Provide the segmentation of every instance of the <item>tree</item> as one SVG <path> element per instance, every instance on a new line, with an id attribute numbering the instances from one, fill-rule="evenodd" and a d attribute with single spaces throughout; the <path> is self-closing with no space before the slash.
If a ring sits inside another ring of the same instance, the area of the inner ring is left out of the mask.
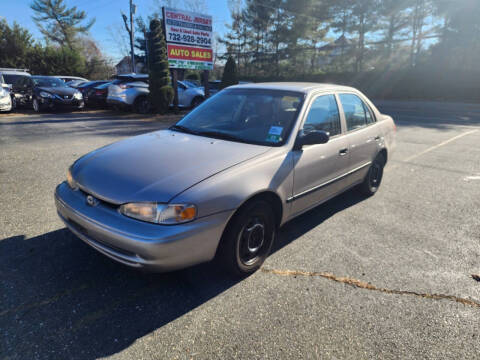
<path id="1" fill-rule="evenodd" d="M 390 61 L 398 36 L 404 35 L 409 24 L 408 15 L 406 11 L 408 7 L 408 2 L 395 0 L 383 0 L 380 4 L 381 25 L 384 36 L 383 43 L 385 51 L 386 61 Z"/>
<path id="2" fill-rule="evenodd" d="M 2 67 L 10 67 L 21 68 L 28 67 L 28 55 L 31 50 L 33 42 L 32 36 L 28 30 L 23 28 L 15 22 L 11 28 L 5 19 L 0 19 L 0 63 Z"/>
<path id="3" fill-rule="evenodd" d="M 363 71 L 365 58 L 366 40 L 366 35 L 377 29 L 378 12 L 377 14 L 378 6 L 378 0 L 358 0 L 353 2 L 351 13 L 352 18 L 349 28 L 349 32 L 357 35 L 357 42 L 355 67 L 355 71 L 359 72 Z"/>
<path id="4" fill-rule="evenodd" d="M 220 90 L 229 86 L 238 84 L 238 82 L 236 66 L 234 58 L 230 56 L 227 61 L 224 70 L 220 86 Z"/>
<path id="5" fill-rule="evenodd" d="M 150 28 L 148 45 L 149 49 L 148 53 L 149 59 L 149 79 L 150 101 L 154 110 L 160 113 L 165 113 L 167 110 L 173 99 L 174 94 L 173 89 L 170 85 L 169 66 L 167 58 L 166 43 L 162 23 L 157 19 L 150 20 Z"/>
<path id="6" fill-rule="evenodd" d="M 66 74 L 76 76 L 86 76 L 86 69 L 85 60 L 77 50 L 67 48 L 69 47 L 62 48 L 51 46 L 44 47 L 38 44 L 32 49 L 29 55 L 29 62 L 28 67 L 33 74 L 52 75 Z"/>
<path id="7" fill-rule="evenodd" d="M 34 0 L 30 7 L 36 14 L 33 18 L 41 33 L 48 39 L 62 47 L 66 46 L 73 50 L 75 38 L 80 34 L 86 34 L 95 21 L 95 17 L 84 25 L 80 24 L 85 21 L 88 15 L 83 11 L 79 11 L 75 6 L 68 9 L 63 0 Z"/>

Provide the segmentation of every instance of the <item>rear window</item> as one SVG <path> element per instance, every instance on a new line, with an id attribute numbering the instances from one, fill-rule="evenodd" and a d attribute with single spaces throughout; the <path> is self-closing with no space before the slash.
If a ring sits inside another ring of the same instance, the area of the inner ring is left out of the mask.
<path id="1" fill-rule="evenodd" d="M 14 84 L 21 78 L 25 76 L 26 75 L 10 74 L 3 74 L 3 78 L 5 83 L 10 84 Z"/>

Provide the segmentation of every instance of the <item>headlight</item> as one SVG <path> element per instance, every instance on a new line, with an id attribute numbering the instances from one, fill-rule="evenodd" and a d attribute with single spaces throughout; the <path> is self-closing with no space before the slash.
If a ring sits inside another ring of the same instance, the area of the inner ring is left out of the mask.
<path id="1" fill-rule="evenodd" d="M 129 203 L 120 206 L 120 212 L 125 215 L 143 221 L 161 224 L 179 224 L 194 220 L 197 214 L 196 206 L 189 204 L 169 204 L 147 203 Z"/>
<path id="2" fill-rule="evenodd" d="M 78 91 L 74 93 L 74 98 L 76 99 L 80 99 L 78 100 L 82 99 L 82 93 Z"/>
<path id="3" fill-rule="evenodd" d="M 40 94 L 41 97 L 48 98 L 53 98 L 53 95 L 47 92 L 43 91 L 41 91 Z"/>
<path id="4" fill-rule="evenodd" d="M 67 172 L 67 182 L 71 189 L 76 190 L 78 190 L 78 186 L 73 178 L 72 174 L 71 173 L 71 168 L 69 168 Z"/>
<path id="5" fill-rule="evenodd" d="M 0 87 L 0 97 L 4 97 L 8 95 L 9 93 L 4 89 Z"/>

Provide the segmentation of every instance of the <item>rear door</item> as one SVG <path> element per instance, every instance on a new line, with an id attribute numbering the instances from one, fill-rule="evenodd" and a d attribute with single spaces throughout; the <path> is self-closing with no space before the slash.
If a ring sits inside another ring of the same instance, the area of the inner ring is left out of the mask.
<path id="1" fill-rule="evenodd" d="M 345 120 L 346 126 L 346 140 L 348 144 L 348 151 L 350 155 L 349 173 L 351 171 L 350 184 L 362 180 L 368 170 L 369 166 L 378 152 L 381 139 L 381 130 L 377 123 L 373 112 L 363 99 L 355 93 L 339 93 L 338 96 Z"/>
<path id="2" fill-rule="evenodd" d="M 312 101 L 303 125 L 301 131 L 306 132 L 314 130 L 322 130 L 330 133 L 330 141 L 324 144 L 305 146 L 300 150 L 293 151 L 294 165 L 294 182 L 293 195 L 288 201 L 292 203 L 291 212 L 293 216 L 310 208 L 334 196 L 344 186 L 342 176 L 347 170 L 349 164 L 348 145 L 343 135 L 340 114 L 335 95 L 331 94 L 323 94 L 315 97 Z"/>

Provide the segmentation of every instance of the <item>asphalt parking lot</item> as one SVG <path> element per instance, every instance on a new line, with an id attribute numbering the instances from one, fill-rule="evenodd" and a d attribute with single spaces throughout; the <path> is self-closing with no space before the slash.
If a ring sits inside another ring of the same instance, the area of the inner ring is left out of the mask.
<path id="1" fill-rule="evenodd" d="M 474 359 L 480 354 L 480 284 L 471 277 L 480 272 L 480 105 L 390 101 L 377 103 L 382 111 L 393 116 L 398 126 L 396 152 L 387 166 L 381 189 L 373 198 L 366 198 L 350 191 L 290 222 L 282 228 L 273 253 L 259 272 L 241 281 L 231 281 L 209 264 L 169 274 L 142 274 L 115 263 L 94 251 L 66 230 L 56 214 L 53 198 L 54 186 L 65 179 L 66 169 L 80 155 L 125 137 L 167 127 L 176 118 L 142 117 L 101 111 L 72 113 L 0 115 L 0 337 L 0 359 L 183 359 L 384 358 Z"/>

